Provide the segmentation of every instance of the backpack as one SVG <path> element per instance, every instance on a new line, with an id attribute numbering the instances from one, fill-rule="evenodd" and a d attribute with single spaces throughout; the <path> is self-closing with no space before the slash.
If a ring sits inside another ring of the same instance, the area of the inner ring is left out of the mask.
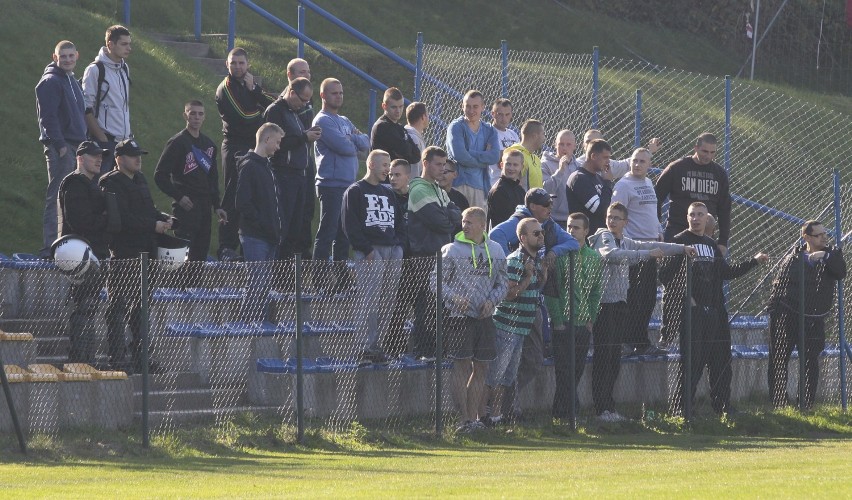
<path id="1" fill-rule="evenodd" d="M 95 60 L 92 64 L 96 65 L 98 71 L 97 90 L 95 94 L 95 103 L 93 107 L 94 116 L 98 118 L 100 104 L 103 98 L 106 94 L 101 94 L 101 89 L 105 80 L 105 67 L 103 62 Z M 129 75 L 128 65 L 124 64 L 121 67 L 124 72 L 129 85 L 133 83 Z M 83 86 L 83 76 L 78 81 L 81 87 Z"/>

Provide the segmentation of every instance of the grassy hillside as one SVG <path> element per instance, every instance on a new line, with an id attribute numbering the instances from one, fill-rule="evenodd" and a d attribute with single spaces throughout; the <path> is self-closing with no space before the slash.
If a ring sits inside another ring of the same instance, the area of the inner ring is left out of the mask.
<path id="1" fill-rule="evenodd" d="M 690 35 L 614 20 L 595 13 L 560 7 L 557 3 L 544 0 L 456 1 L 446 0 L 392 2 L 388 0 L 339 0 L 322 5 L 381 43 L 413 61 L 416 31 L 423 31 L 426 43 L 498 48 L 501 39 L 508 39 L 511 49 L 567 53 L 588 52 L 594 44 L 600 46 L 602 54 L 629 59 L 641 57 L 664 66 L 678 67 L 705 74 L 720 75 L 733 71 L 739 63 L 723 51 Z M 121 18 L 121 0 L 0 0 L 0 11 L 13 14 L 0 17 L 0 41 L 13 50 L 7 51 L 7 71 L 0 76 L 6 102 L 0 122 L 0 160 L 6 181 L 0 187 L 0 206 L 9 221 L 0 228 L 0 252 L 33 251 L 40 247 L 41 219 L 46 173 L 38 137 L 33 90 L 56 42 L 66 37 L 76 42 L 81 53 L 78 76 L 101 47 L 104 28 Z M 182 103 L 196 96 L 208 104 L 208 120 L 203 131 L 218 141 L 221 129 L 213 105 L 213 94 L 220 79 L 186 59 L 160 47 L 146 36 L 147 32 L 191 33 L 193 1 L 136 0 L 130 17 L 135 49 L 129 60 L 134 76 L 131 100 L 133 130 L 142 145 L 151 151 L 142 168 L 150 177 L 165 141 L 184 126 L 180 114 Z M 296 53 L 296 41 L 240 5 L 237 18 L 238 43 L 250 50 L 254 73 L 262 77 L 268 89 L 279 90 L 285 85 L 284 64 Z M 309 12 L 307 20 L 308 33 L 386 84 L 399 86 L 409 97 L 413 91 L 413 75 Z M 343 111 L 364 131 L 367 127 L 369 88 L 360 80 L 310 49 L 306 56 L 311 64 L 315 82 L 332 75 L 341 79 L 347 92 Z M 204 0 L 203 30 L 206 34 L 225 33 L 227 28 L 227 0 Z M 797 91 L 796 96 L 838 111 L 852 113 L 852 100 Z M 260 4 L 294 26 L 296 22 L 296 1 L 256 0 Z M 205 35 L 220 55 L 226 51 L 223 36 Z M 158 208 L 169 211 L 169 201 L 153 188 Z M 37 44 L 30 41 L 33 33 L 40 33 Z"/>

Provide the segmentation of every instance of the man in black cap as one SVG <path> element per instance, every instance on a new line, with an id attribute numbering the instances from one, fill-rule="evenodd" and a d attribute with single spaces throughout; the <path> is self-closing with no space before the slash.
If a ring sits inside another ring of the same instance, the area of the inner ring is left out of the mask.
<path id="1" fill-rule="evenodd" d="M 141 368 L 140 329 L 141 296 L 139 286 L 139 264 L 133 260 L 143 252 L 152 253 L 156 252 L 156 236 L 172 228 L 173 222 L 169 215 L 160 212 L 156 209 L 145 178 L 141 171 L 142 161 L 140 156 L 149 153 L 141 148 L 133 138 L 117 143 L 115 150 L 116 169 L 102 176 L 99 183 L 104 192 L 115 196 L 121 224 L 120 230 L 113 234 L 109 247 L 112 260 L 107 285 L 109 300 L 107 311 L 109 354 L 111 368 L 139 372 Z M 126 352 L 124 333 L 125 323 L 129 324 L 132 334 L 131 346 L 132 366 L 124 363 Z M 151 363 L 151 372 L 156 370 Z"/>
<path id="2" fill-rule="evenodd" d="M 59 236 L 63 237 L 73 235 L 85 240 L 96 258 L 101 262 L 108 257 L 108 219 L 105 199 L 97 184 L 103 157 L 108 151 L 92 141 L 83 141 L 76 150 L 77 168 L 64 178 L 60 184 L 58 197 L 59 213 Z M 69 317 L 69 329 L 70 349 L 68 359 L 70 363 L 94 363 L 97 344 L 92 322 L 97 310 L 99 293 L 103 284 L 101 272 L 88 272 L 82 283 L 72 285 L 70 294 L 75 306 Z"/>

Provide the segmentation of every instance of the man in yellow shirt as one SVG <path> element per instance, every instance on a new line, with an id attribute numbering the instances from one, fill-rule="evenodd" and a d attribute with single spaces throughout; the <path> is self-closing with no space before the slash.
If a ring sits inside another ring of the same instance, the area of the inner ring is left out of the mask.
<path id="1" fill-rule="evenodd" d="M 516 150 L 522 153 L 524 157 L 524 166 L 521 175 L 521 185 L 525 190 L 533 188 L 539 188 L 543 187 L 543 178 L 540 155 L 536 153 L 540 150 L 545 140 L 545 131 L 544 126 L 540 121 L 533 119 L 529 119 L 523 123 L 521 130 L 521 142 L 505 149 L 508 150 Z"/>

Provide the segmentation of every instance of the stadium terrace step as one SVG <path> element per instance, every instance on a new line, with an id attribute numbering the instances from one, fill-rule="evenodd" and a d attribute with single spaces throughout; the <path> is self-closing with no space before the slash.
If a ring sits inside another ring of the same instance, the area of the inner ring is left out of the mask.
<path id="1" fill-rule="evenodd" d="M 184 372 L 171 372 L 171 373 L 149 374 L 149 390 L 156 391 L 202 389 L 209 388 L 209 384 L 206 384 L 198 373 Z M 134 375 L 129 377 L 132 383 L 134 393 L 141 392 L 143 384 L 141 375 Z"/>
<path id="2" fill-rule="evenodd" d="M 36 339 L 42 336 L 51 337 L 55 337 L 64 334 L 67 323 L 67 319 L 56 317 L 56 314 L 49 317 L 33 318 L 8 318 L 0 319 L 0 328 L 3 332 L 18 333 L 22 332 L 31 333 Z"/>

